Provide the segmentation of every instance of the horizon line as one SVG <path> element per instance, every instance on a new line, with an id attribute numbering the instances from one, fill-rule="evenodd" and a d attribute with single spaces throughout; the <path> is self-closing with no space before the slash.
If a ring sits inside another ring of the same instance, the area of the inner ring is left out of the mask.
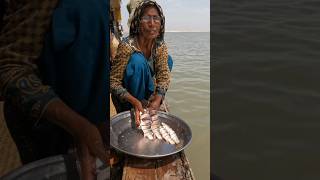
<path id="1" fill-rule="evenodd" d="M 200 31 L 194 30 L 196 31 L 188 30 L 169 30 L 164 32 L 211 32 L 209 31 Z M 129 33 L 129 31 L 123 31 L 123 33 Z"/>
<path id="2" fill-rule="evenodd" d="M 192 30 L 169 30 L 164 32 L 209 32 L 211 31 L 206 31 Z"/>

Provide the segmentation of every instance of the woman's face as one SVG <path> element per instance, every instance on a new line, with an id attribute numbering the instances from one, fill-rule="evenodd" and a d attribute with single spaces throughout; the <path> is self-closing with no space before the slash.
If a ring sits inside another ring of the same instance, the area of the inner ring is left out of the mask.
<path id="1" fill-rule="evenodd" d="M 147 7 L 144 11 L 144 12 L 140 20 L 140 30 L 139 35 L 144 37 L 148 39 L 154 39 L 158 37 L 160 32 L 161 22 L 161 18 L 156 8 L 154 7 Z"/>

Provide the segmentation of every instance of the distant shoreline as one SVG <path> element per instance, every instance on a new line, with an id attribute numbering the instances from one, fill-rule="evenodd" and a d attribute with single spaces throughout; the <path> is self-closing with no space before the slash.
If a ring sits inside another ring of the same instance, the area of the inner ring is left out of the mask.
<path id="1" fill-rule="evenodd" d="M 180 32 L 187 33 L 210 33 L 210 31 L 165 31 L 165 33 L 169 33 L 167 32 L 172 33 L 170 32 L 177 33 L 182 33 Z M 125 31 L 122 33 L 126 34 L 130 33 Z"/>
<path id="2" fill-rule="evenodd" d="M 189 33 L 189 32 L 192 33 L 208 33 L 211 31 L 165 31 L 168 32 L 182 32 L 186 33 L 184 32 Z"/>

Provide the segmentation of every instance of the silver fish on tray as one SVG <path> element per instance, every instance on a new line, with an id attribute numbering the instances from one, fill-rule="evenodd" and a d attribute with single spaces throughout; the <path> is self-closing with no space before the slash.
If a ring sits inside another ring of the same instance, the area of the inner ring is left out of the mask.
<path id="1" fill-rule="evenodd" d="M 151 118 L 147 110 L 145 110 L 142 114 L 141 112 L 140 119 L 140 127 L 143 132 L 144 136 L 145 137 L 146 137 L 151 140 L 155 139 L 153 137 L 153 133 L 151 129 Z"/>
<path id="2" fill-rule="evenodd" d="M 161 139 L 162 139 L 162 137 L 160 131 L 160 123 L 158 119 L 157 115 L 152 115 L 154 116 L 151 116 L 152 123 L 151 125 L 151 129 L 153 133 L 156 137 L 156 138 Z"/>
<path id="3" fill-rule="evenodd" d="M 167 142 L 171 144 L 175 144 L 175 143 L 172 139 L 169 134 L 164 127 L 161 126 L 160 128 L 160 132 L 162 136 Z"/>
<path id="4" fill-rule="evenodd" d="M 167 124 L 163 123 L 161 123 L 164 128 L 165 130 L 166 128 L 166 130 L 169 134 L 171 139 L 177 144 L 181 143 L 180 142 L 176 134 L 172 129 L 173 128 L 170 128 Z"/>
<path id="5" fill-rule="evenodd" d="M 164 123 L 160 123 L 156 110 L 152 110 L 148 111 L 146 108 L 143 113 L 140 113 L 140 117 L 141 121 L 140 124 L 140 128 L 142 129 L 144 136 L 151 140 L 155 139 L 155 138 L 159 139 L 163 139 L 169 143 L 172 144 L 179 144 L 180 142 L 178 137 L 172 128 L 168 127 L 170 126 Z"/>

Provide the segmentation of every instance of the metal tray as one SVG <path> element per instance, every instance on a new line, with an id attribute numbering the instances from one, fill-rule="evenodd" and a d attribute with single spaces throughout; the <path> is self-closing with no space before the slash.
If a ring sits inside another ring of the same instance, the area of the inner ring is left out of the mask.
<path id="1" fill-rule="evenodd" d="M 157 139 L 151 140 L 144 138 L 142 130 L 132 128 L 131 123 L 130 111 L 126 111 L 116 115 L 111 118 L 110 126 L 110 145 L 114 148 L 124 153 L 135 156 L 145 158 L 157 158 L 166 156 L 174 154 L 181 151 L 187 147 L 191 142 L 192 137 L 192 133 L 190 128 L 184 121 L 179 118 L 168 113 L 158 111 L 158 115 L 160 122 L 163 122 L 169 125 L 176 133 L 180 141 L 180 143 L 176 145 L 172 145 L 162 140 Z"/>

